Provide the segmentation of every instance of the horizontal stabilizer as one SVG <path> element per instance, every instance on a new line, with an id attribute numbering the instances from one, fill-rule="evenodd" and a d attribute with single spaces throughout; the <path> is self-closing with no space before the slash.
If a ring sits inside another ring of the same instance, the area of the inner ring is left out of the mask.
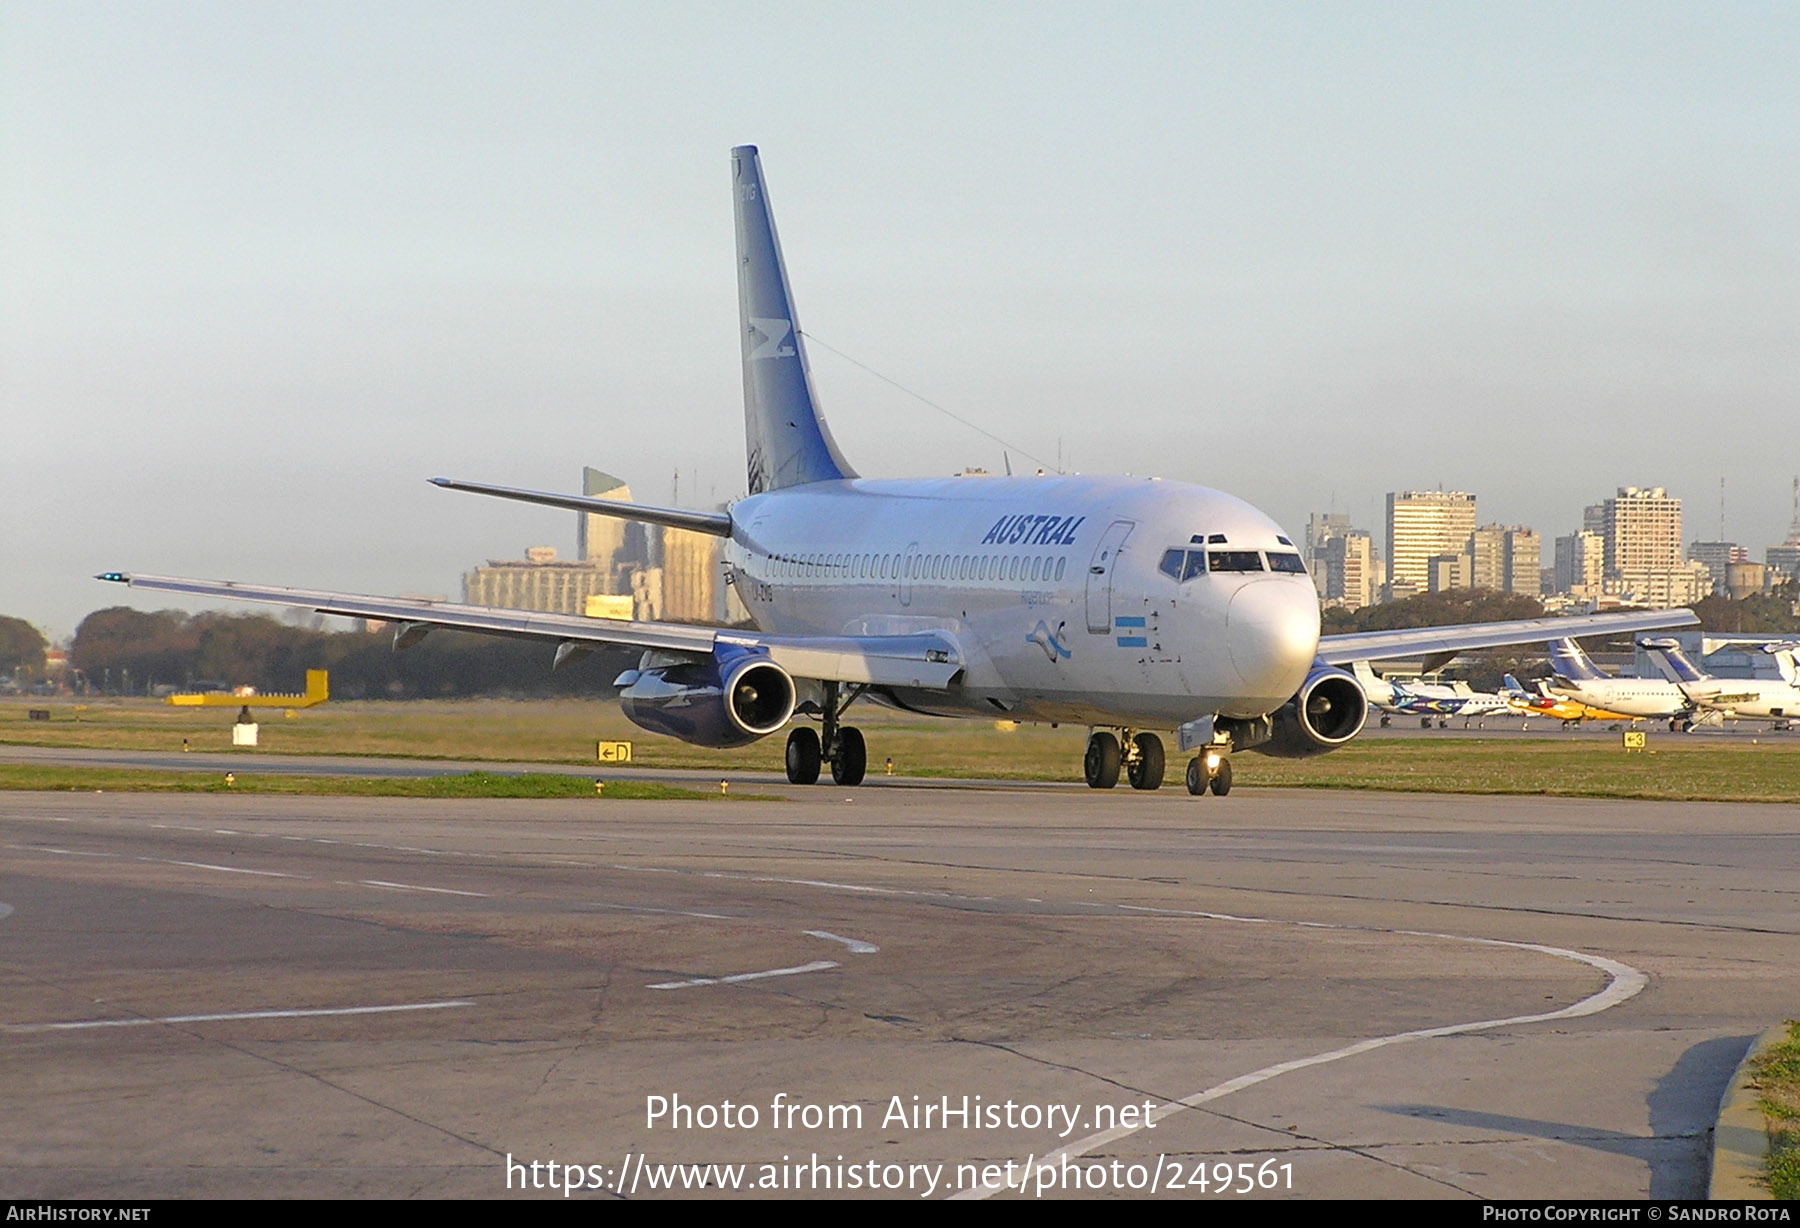
<path id="1" fill-rule="evenodd" d="M 732 521 L 729 514 L 657 507 L 630 502 L 526 490 L 438 477 L 430 479 L 431 483 L 439 487 L 600 515 L 633 520 L 724 537 L 732 536 Z"/>

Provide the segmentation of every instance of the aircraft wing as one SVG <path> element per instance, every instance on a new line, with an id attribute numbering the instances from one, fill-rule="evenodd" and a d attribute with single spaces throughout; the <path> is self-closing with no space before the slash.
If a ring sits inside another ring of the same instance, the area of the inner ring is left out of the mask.
<path id="1" fill-rule="evenodd" d="M 1700 620 L 1686 608 L 1610 614 L 1600 614 L 1463 625 L 1362 632 L 1320 637 L 1318 655 L 1326 663 L 1340 666 L 1368 660 L 1458 653 L 1468 650 L 1593 635 L 1614 634 L 1692 625 Z"/>
<path id="2" fill-rule="evenodd" d="M 943 689 L 965 667 L 960 647 L 950 635 L 941 632 L 891 636 L 819 636 L 785 635 L 673 623 L 592 618 L 459 604 L 418 598 L 385 597 L 239 583 L 114 572 L 96 577 L 132 587 L 201 597 L 234 599 L 305 609 L 328 615 L 396 622 L 396 646 L 407 644 L 434 627 L 542 641 L 557 645 L 559 660 L 564 646 L 608 645 L 707 656 L 724 647 L 760 651 L 797 678 L 846 683 Z"/>

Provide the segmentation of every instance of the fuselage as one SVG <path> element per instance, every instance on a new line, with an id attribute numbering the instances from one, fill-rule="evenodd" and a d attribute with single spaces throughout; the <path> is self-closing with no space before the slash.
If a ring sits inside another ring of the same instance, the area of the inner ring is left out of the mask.
<path id="1" fill-rule="evenodd" d="M 1550 689 L 1557 696 L 1629 718 L 1658 718 L 1678 716 L 1694 707 L 1688 696 L 1676 684 L 1652 679 L 1628 678 L 1552 682 Z"/>
<path id="2" fill-rule="evenodd" d="M 849 480 L 812 483 L 749 497 L 734 504 L 726 574 L 760 630 L 825 635 L 948 634 L 961 647 L 966 669 L 950 692 L 894 690 L 885 697 L 908 708 L 946 714 L 1168 729 L 1204 715 L 1259 717 L 1286 703 L 1304 681 L 1319 646 L 1317 594 L 1291 541 L 1273 520 L 1240 499 L 1203 487 L 1144 478 L 972 476 L 937 480 Z"/>

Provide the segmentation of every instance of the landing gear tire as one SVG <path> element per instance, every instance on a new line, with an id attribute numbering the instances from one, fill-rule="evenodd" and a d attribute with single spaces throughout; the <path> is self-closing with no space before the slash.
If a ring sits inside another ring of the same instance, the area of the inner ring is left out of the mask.
<path id="1" fill-rule="evenodd" d="M 1097 789 L 1110 789 L 1116 786 L 1120 773 L 1122 756 L 1118 740 L 1109 732 L 1096 732 L 1090 736 L 1084 760 L 1084 777 L 1089 787 Z"/>
<path id="2" fill-rule="evenodd" d="M 1424 718 L 1421 718 L 1421 728 L 1428 730 L 1431 728 L 1431 720 L 1428 716 Z"/>
<path id="3" fill-rule="evenodd" d="M 1127 772 L 1131 787 L 1138 790 L 1156 790 L 1162 786 L 1165 772 L 1165 752 L 1160 739 L 1153 734 L 1143 733 L 1133 740 L 1138 756 L 1128 765 Z"/>
<path id="4" fill-rule="evenodd" d="M 838 730 L 838 747 L 831 764 L 832 778 L 835 784 L 847 787 L 859 785 L 863 781 L 866 770 L 866 745 L 861 731 L 853 727 L 843 727 Z"/>
<path id="5" fill-rule="evenodd" d="M 816 732 L 810 728 L 803 727 L 794 729 L 787 740 L 785 762 L 787 779 L 791 784 L 808 785 L 816 783 L 820 776 L 822 757 L 820 741 Z"/>
<path id="6" fill-rule="evenodd" d="M 1190 760 L 1187 766 L 1185 781 L 1188 792 L 1193 796 L 1202 797 L 1210 790 L 1216 796 L 1225 796 L 1231 788 L 1232 771 L 1229 757 L 1222 753 L 1208 752 Z M 1209 773 L 1207 762 L 1208 757 L 1214 757 L 1218 760 Z"/>
<path id="7" fill-rule="evenodd" d="M 1379 724 L 1381 728 L 1386 728 L 1390 727 L 1391 719 L 1389 715 L 1382 715 L 1379 720 Z"/>

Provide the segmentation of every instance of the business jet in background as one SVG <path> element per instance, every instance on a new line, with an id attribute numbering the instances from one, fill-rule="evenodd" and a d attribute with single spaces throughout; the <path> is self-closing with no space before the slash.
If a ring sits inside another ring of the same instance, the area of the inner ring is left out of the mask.
<path id="1" fill-rule="evenodd" d="M 419 600 L 113 572 L 100 579 L 204 598 L 235 598 L 397 623 L 397 647 L 440 627 L 545 641 L 555 665 L 600 643 L 644 650 L 640 665 L 619 677 L 622 711 L 641 727 L 710 748 L 742 745 L 787 729 L 787 779 L 814 783 L 825 765 L 840 786 L 863 781 L 868 755 L 863 735 L 843 718 L 859 699 L 933 715 L 1088 725 L 1083 774 L 1090 787 L 1159 788 L 1166 772 L 1162 732 L 1175 731 L 1190 793 L 1229 791 L 1232 751 L 1298 756 L 1334 750 L 1363 729 L 1368 702 L 1344 664 L 1605 632 L 1632 632 L 1694 623 L 1687 610 L 1321 636 L 1317 594 L 1289 534 L 1255 507 L 1215 489 L 1152 478 L 1069 476 L 866 479 L 852 469 L 819 412 L 756 148 L 732 150 L 748 492 L 723 513 L 663 508 L 436 478 L 443 487 L 713 534 L 725 539 L 724 578 L 741 596 L 755 629 L 582 618 Z"/>
<path id="2" fill-rule="evenodd" d="M 1405 682 L 1377 676 L 1367 660 L 1352 663 L 1352 672 L 1359 682 L 1370 705 L 1383 714 L 1379 722 L 1385 728 L 1393 715 L 1419 716 L 1422 728 L 1429 728 L 1434 720 L 1444 728 L 1452 716 L 1462 716 L 1466 728 L 1470 720 L 1481 720 L 1490 715 L 1509 713 L 1514 709 L 1503 694 L 1474 691 L 1466 682 L 1435 683 Z"/>
<path id="3" fill-rule="evenodd" d="M 1784 679 L 1721 679 L 1700 670 L 1687 656 L 1676 639 L 1643 639 L 1638 642 L 1668 679 L 1690 696 L 1695 708 L 1694 722 L 1754 720 L 1769 722 L 1774 729 L 1786 729 L 1800 714 L 1800 686 L 1795 685 L 1794 644 L 1775 643 L 1764 645 L 1764 650 L 1776 658 Z"/>

